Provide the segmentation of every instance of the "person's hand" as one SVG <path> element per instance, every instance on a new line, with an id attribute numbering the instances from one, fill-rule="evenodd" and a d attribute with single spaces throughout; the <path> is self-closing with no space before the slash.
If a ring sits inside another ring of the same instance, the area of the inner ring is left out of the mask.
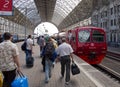
<path id="1" fill-rule="evenodd" d="M 21 70 L 19 66 L 17 69 L 18 72 L 21 72 Z"/>

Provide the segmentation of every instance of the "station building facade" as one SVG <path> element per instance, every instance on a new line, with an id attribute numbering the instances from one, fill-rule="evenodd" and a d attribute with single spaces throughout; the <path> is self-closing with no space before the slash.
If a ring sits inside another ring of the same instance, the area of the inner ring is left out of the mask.
<path id="1" fill-rule="evenodd" d="M 115 0 L 114 2 L 111 0 L 110 4 L 106 6 L 104 6 L 101 8 L 94 11 L 91 17 L 91 25 L 104 28 L 107 34 L 107 41 L 109 46 L 120 47 L 120 0 Z"/>

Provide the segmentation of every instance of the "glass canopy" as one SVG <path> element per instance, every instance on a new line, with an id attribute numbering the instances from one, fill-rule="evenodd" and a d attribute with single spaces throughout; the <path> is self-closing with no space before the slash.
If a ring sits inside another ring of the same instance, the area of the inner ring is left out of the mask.
<path id="1" fill-rule="evenodd" d="M 40 16 L 39 17 L 38 12 L 34 2 L 34 0 L 13 0 L 13 4 L 15 8 L 17 8 L 22 14 L 23 12 L 23 15 L 27 16 L 31 21 L 32 22 L 36 23 L 35 22 L 37 23 L 41 21 Z"/>
<path id="2" fill-rule="evenodd" d="M 57 0 L 54 12 L 52 20 L 53 23 L 56 23 L 56 25 L 59 25 L 66 16 L 79 4 L 81 0 Z"/>
<path id="3" fill-rule="evenodd" d="M 79 1 L 83 1 L 81 0 L 57 0 L 56 3 L 55 8 L 51 22 L 56 23 L 56 25 L 59 25 L 70 12 L 81 2 Z M 39 14 L 38 16 L 38 11 L 35 5 L 34 0 L 13 0 L 13 3 L 14 7 L 15 7 L 21 12 L 29 18 L 32 22 L 37 22 L 34 24 L 39 23 L 40 23 L 41 20 Z"/>

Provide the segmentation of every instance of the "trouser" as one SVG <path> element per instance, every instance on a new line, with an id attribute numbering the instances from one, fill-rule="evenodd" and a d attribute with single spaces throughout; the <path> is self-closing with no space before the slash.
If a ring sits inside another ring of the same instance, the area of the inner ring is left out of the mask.
<path id="1" fill-rule="evenodd" d="M 52 61 L 48 59 L 49 60 L 45 60 L 45 80 L 48 81 L 49 81 L 49 79 L 51 76 L 52 62 Z"/>
<path id="2" fill-rule="evenodd" d="M 61 57 L 61 75 L 64 76 L 65 68 L 66 70 L 66 75 L 65 80 L 67 83 L 70 79 L 70 65 L 71 59 L 70 61 L 70 56 L 65 56 Z"/>
<path id="3" fill-rule="evenodd" d="M 40 46 L 40 57 L 43 57 L 41 55 L 43 51 L 44 47 L 45 46 Z"/>
<path id="4" fill-rule="evenodd" d="M 11 87 L 11 84 L 14 79 L 15 79 L 16 75 L 16 69 L 9 71 L 2 71 L 4 77 L 3 82 L 3 87 Z"/>
<path id="5" fill-rule="evenodd" d="M 43 71 L 44 73 L 45 71 L 45 56 L 43 56 L 42 59 Z"/>

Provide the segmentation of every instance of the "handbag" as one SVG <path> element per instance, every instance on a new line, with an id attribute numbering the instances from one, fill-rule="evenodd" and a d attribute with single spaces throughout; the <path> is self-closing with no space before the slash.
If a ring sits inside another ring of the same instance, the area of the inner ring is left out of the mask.
<path id="1" fill-rule="evenodd" d="M 74 61 L 72 61 L 71 68 L 72 75 L 76 75 L 80 73 L 80 69 L 79 68 Z"/>
<path id="2" fill-rule="evenodd" d="M 11 87 L 29 87 L 28 84 L 28 80 L 26 76 L 24 76 L 22 72 L 17 71 L 17 76 L 13 82 L 12 81 Z"/>

